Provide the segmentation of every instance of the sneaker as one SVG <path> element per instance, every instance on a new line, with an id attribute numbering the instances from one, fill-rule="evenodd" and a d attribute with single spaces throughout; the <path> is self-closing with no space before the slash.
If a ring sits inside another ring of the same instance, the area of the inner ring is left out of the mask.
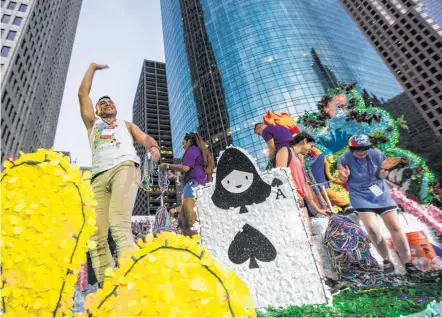
<path id="1" fill-rule="evenodd" d="M 394 265 L 388 260 L 384 260 L 383 263 L 383 269 L 384 273 L 389 274 L 394 272 L 395 270 Z"/>
<path id="2" fill-rule="evenodd" d="M 329 287 L 331 287 L 337 283 L 338 283 L 337 281 L 331 278 L 327 277 L 325 277 L 324 282 L 325 280 L 325 285 Z"/>
<path id="3" fill-rule="evenodd" d="M 422 273 L 415 265 L 410 262 L 404 264 L 405 266 L 405 270 L 408 276 L 413 277 L 418 277 L 422 275 Z"/>
<path id="4" fill-rule="evenodd" d="M 338 295 L 341 291 L 344 291 L 350 288 L 346 285 L 342 284 L 338 282 L 337 282 L 332 286 L 330 288 L 330 292 L 332 296 L 334 296 Z"/>

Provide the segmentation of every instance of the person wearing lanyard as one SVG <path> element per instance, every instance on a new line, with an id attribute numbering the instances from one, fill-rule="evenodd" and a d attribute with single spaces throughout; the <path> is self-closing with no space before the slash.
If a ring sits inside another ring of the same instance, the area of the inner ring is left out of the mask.
<path id="1" fill-rule="evenodd" d="M 117 112 L 116 106 L 109 96 L 103 96 L 97 102 L 95 111 L 89 94 L 92 86 L 92 81 L 96 71 L 108 68 L 108 66 L 92 63 L 86 72 L 78 92 L 81 116 L 86 127 L 92 152 L 92 172 L 91 183 L 97 205 L 95 209 L 97 230 L 90 238 L 97 244 L 89 250 L 92 263 L 98 282 L 102 285 L 104 278 L 104 272 L 107 267 L 113 267 L 113 261 L 107 240 L 110 227 L 112 231 L 112 236 L 115 241 L 119 258 L 124 256 L 123 251 L 135 249 L 135 243 L 132 235 L 131 222 L 133 208 L 137 194 L 140 176 L 139 166 L 140 160 L 133 145 L 134 139 L 145 147 L 147 151 L 151 152 L 153 160 L 158 161 L 160 156 L 158 144 L 154 139 L 143 132 L 134 124 L 116 118 Z"/>
<path id="2" fill-rule="evenodd" d="M 384 153 L 377 149 L 373 149 L 368 135 L 354 135 L 349 140 L 349 150 L 341 155 L 338 161 L 338 176 L 340 180 L 347 183 L 351 203 L 353 207 L 362 221 L 367 232 L 371 240 L 384 260 L 384 272 L 389 273 L 394 272 L 394 267 L 389 258 L 388 248 L 385 240 L 381 234 L 377 216 L 381 216 L 387 228 L 391 234 L 393 241 L 401 259 L 405 264 L 405 269 L 408 275 L 419 275 L 420 271 L 410 262 L 410 250 L 408 242 L 405 235 L 400 228 L 397 213 L 397 205 L 390 193 L 388 186 L 384 180 L 388 175 L 389 170 L 398 164 L 402 158 L 395 158 L 387 159 Z"/>
<path id="3" fill-rule="evenodd" d="M 200 185 L 204 185 L 208 182 L 212 181 L 212 175 L 214 168 L 214 159 L 212 154 L 207 149 L 206 145 L 200 136 L 196 133 L 187 133 L 184 138 L 183 143 L 183 147 L 185 151 L 182 162 L 182 164 L 174 164 L 160 163 L 160 170 L 170 169 L 185 173 L 184 178 L 183 203 L 179 217 L 179 224 L 182 231 L 183 235 L 191 236 L 197 233 L 193 228 L 194 223 L 196 222 L 195 203 L 195 188 Z"/>

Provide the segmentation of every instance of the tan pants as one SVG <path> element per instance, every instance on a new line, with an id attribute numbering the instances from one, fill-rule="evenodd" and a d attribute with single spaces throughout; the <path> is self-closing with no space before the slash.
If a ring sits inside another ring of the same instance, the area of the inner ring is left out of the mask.
<path id="1" fill-rule="evenodd" d="M 124 257 L 123 251 L 128 250 L 133 250 L 135 246 L 131 225 L 131 218 L 137 194 L 138 186 L 140 178 L 140 172 L 133 161 L 126 161 L 103 173 L 94 178 L 92 183 L 95 199 L 97 202 L 96 210 L 97 218 L 96 222 L 98 228 L 95 234 L 90 239 L 96 242 L 96 247 L 90 250 L 90 254 L 92 263 L 98 282 L 102 284 L 104 277 L 104 272 L 107 267 L 114 267 L 114 263 L 110 251 L 107 240 L 109 227 L 111 228 L 113 238 L 116 244 L 117 248 L 118 257 Z"/>

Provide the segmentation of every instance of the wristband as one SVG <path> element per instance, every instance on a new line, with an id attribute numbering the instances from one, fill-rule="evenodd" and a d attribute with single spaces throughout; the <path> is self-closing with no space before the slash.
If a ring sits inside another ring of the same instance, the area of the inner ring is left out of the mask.
<path id="1" fill-rule="evenodd" d="M 154 146 L 149 147 L 148 151 L 149 150 L 152 148 L 157 148 L 159 150 L 161 149 L 159 147 L 154 145 Z"/>

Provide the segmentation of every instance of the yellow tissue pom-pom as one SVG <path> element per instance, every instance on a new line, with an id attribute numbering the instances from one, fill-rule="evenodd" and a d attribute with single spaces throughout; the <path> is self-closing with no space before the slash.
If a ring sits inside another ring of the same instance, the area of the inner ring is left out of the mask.
<path id="1" fill-rule="evenodd" d="M 94 232 L 95 214 L 92 209 L 84 209 L 83 206 L 92 206 L 92 190 L 89 184 L 82 179 L 80 171 L 72 166 L 61 154 L 51 150 L 39 149 L 36 153 L 22 154 L 16 161 L 4 163 L 5 169 L 1 175 L 1 211 L 2 239 L 0 243 L 2 257 L 1 262 L 1 274 L 4 285 L 2 291 L 4 316 L 61 316 L 63 312 L 71 315 L 72 298 L 81 262 L 85 261 L 86 246 L 90 236 Z"/>
<path id="2" fill-rule="evenodd" d="M 210 316 L 215 317 L 234 316 L 255 317 L 256 315 L 250 293 L 247 287 L 233 271 L 227 269 L 211 256 L 205 248 L 198 245 L 197 241 L 172 233 L 163 232 L 155 238 L 149 237 L 150 242 L 146 244 L 116 269 L 111 278 L 105 280 L 103 289 L 93 296 L 88 296 L 85 306 L 94 317 L 127 317 L 142 316 L 146 317 L 159 316 L 203 317 Z"/>

